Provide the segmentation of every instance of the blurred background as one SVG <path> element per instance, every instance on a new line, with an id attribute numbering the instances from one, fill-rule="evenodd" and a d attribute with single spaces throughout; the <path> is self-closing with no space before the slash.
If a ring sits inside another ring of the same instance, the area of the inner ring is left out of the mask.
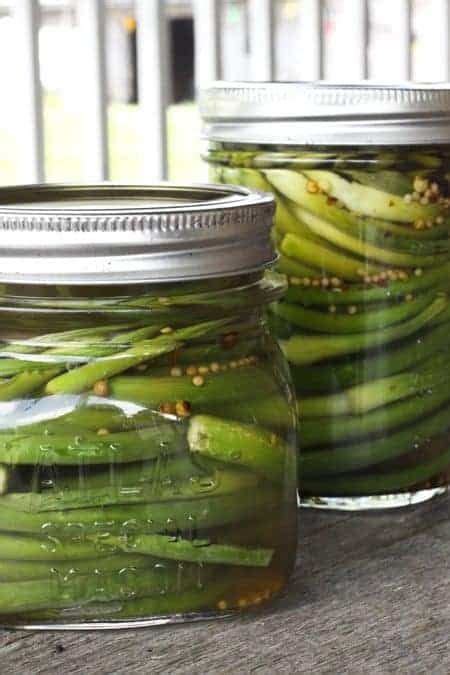
<path id="1" fill-rule="evenodd" d="M 205 177 L 199 157 L 200 125 L 195 100 L 199 88 L 213 79 L 325 79 L 347 81 L 370 79 L 386 82 L 411 80 L 435 82 L 450 79 L 449 25 L 449 0 L 40 0 L 0 0 L 0 183 L 103 180 L 148 182 L 168 176 L 175 181 L 197 181 Z"/>

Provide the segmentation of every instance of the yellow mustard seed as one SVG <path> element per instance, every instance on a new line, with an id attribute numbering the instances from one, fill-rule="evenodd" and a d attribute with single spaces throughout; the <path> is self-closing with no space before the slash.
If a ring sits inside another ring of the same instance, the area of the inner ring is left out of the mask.
<path id="1" fill-rule="evenodd" d="M 179 367 L 172 367 L 170 371 L 170 375 L 173 377 L 178 377 L 182 376 L 183 373 L 181 368 Z"/>
<path id="2" fill-rule="evenodd" d="M 233 360 L 229 362 L 229 367 L 232 369 L 234 369 L 238 367 L 238 365 L 237 361 Z"/>
<path id="3" fill-rule="evenodd" d="M 424 196 L 420 198 L 419 203 L 422 205 L 428 205 L 429 203 L 429 198 L 425 196 Z"/>
<path id="4" fill-rule="evenodd" d="M 422 276 L 423 272 L 424 271 L 420 268 L 416 268 L 414 271 L 415 276 L 420 277 L 418 276 Z"/>
<path id="5" fill-rule="evenodd" d="M 419 193 L 424 193 L 428 187 L 428 180 L 417 175 L 414 179 L 413 184 L 414 190 Z"/>
<path id="6" fill-rule="evenodd" d="M 203 386 L 205 382 L 204 377 L 200 375 L 196 375 L 192 380 L 193 385 L 198 387 Z"/>
<path id="7" fill-rule="evenodd" d="M 339 287 L 341 284 L 341 280 L 337 277 L 332 277 L 330 280 L 331 285 L 334 287 Z"/>
<path id="8" fill-rule="evenodd" d="M 311 284 L 311 279 L 308 277 L 304 277 L 302 280 L 303 285 L 306 286 L 310 286 Z"/>
<path id="9" fill-rule="evenodd" d="M 406 193 L 403 198 L 406 203 L 411 203 L 412 201 L 412 196 L 410 193 Z"/>
<path id="10" fill-rule="evenodd" d="M 110 432 L 109 431 L 107 428 L 100 428 L 99 430 L 98 428 L 97 435 L 100 436 L 105 436 L 109 435 Z"/>
<path id="11" fill-rule="evenodd" d="M 195 376 L 197 373 L 197 367 L 193 365 L 191 365 L 186 368 L 186 375 L 191 376 Z"/>
<path id="12" fill-rule="evenodd" d="M 410 293 L 409 293 L 405 296 L 405 300 L 409 302 L 413 301 L 414 300 L 414 296 Z"/>
<path id="13" fill-rule="evenodd" d="M 216 373 L 220 371 L 220 364 L 216 362 L 212 362 L 209 367 L 211 372 Z"/>
<path id="14" fill-rule="evenodd" d="M 444 222 L 444 218 L 440 215 L 438 215 L 435 219 L 435 223 L 438 225 L 442 225 Z"/>
<path id="15" fill-rule="evenodd" d="M 295 277 L 290 277 L 290 281 L 291 285 L 296 286 L 297 286 L 301 285 L 302 281 L 299 277 L 297 277 L 293 276 Z"/>
<path id="16" fill-rule="evenodd" d="M 176 402 L 175 407 L 175 412 L 178 417 L 186 417 L 190 416 L 191 412 L 191 404 L 187 401 L 181 400 Z"/>
<path id="17" fill-rule="evenodd" d="M 161 334 L 169 334 L 173 332 L 173 328 L 169 326 L 163 327 L 160 331 Z"/>
<path id="18" fill-rule="evenodd" d="M 225 600 L 221 600 L 217 602 L 217 608 L 222 611 L 227 609 L 228 605 L 226 601 Z"/>
<path id="19" fill-rule="evenodd" d="M 337 309 L 335 305 L 329 305 L 328 310 L 331 313 L 335 313 Z"/>
<path id="20" fill-rule="evenodd" d="M 350 305 L 347 310 L 348 314 L 353 315 L 357 313 L 357 307 L 354 305 Z"/>
<path id="21" fill-rule="evenodd" d="M 308 180 L 307 183 L 306 188 L 308 193 L 313 194 L 318 193 L 319 191 L 319 186 L 317 182 L 313 180 Z"/>
<path id="22" fill-rule="evenodd" d="M 95 383 L 93 387 L 93 391 L 95 395 L 100 397 L 104 397 L 108 396 L 109 392 L 109 385 L 107 381 L 108 380 L 100 380 Z"/>
<path id="23" fill-rule="evenodd" d="M 198 367 L 198 373 L 202 375 L 209 373 L 209 367 L 205 365 L 202 365 Z"/>

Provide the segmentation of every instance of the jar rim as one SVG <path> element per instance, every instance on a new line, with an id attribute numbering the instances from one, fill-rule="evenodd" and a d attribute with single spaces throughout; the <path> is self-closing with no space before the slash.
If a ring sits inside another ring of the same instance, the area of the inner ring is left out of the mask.
<path id="1" fill-rule="evenodd" d="M 110 285 L 117 283 L 159 283 L 231 276 L 261 270 L 272 264 L 276 258 L 270 235 L 275 206 L 271 195 L 236 186 L 220 185 L 177 185 L 166 183 L 151 185 L 124 185 L 106 183 L 95 185 L 62 185 L 54 184 L 0 187 L 0 282 L 29 284 Z"/>
<path id="2" fill-rule="evenodd" d="M 227 142 L 256 143 L 316 146 L 383 145 L 420 145 L 450 143 L 450 86 L 445 83 L 414 83 L 386 84 L 366 81 L 342 84 L 330 82 L 224 82 L 218 81 L 203 90 L 200 97 L 200 109 L 204 123 L 204 135 L 210 140 Z"/>

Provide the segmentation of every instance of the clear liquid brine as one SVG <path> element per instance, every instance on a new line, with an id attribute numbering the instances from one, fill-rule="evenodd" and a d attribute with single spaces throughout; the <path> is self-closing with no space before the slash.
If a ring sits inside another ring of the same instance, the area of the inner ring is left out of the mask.
<path id="1" fill-rule="evenodd" d="M 265 307 L 284 287 L 277 277 L 254 275 L 225 280 L 147 286 L 58 288 L 3 286 L 0 307 L 0 620 L 3 625 L 71 625 L 143 621 L 225 613 L 262 604 L 282 589 L 292 568 L 296 549 L 296 422 L 292 394 L 284 361 L 266 328 Z"/>
<path id="2" fill-rule="evenodd" d="M 447 486 L 450 473 L 449 289 L 450 231 L 449 189 L 450 163 L 448 150 L 432 148 L 334 149 L 327 150 L 269 146 L 252 146 L 211 143 L 207 155 L 213 181 L 239 184 L 274 193 L 278 202 L 274 236 L 280 255 L 278 269 L 288 276 L 289 288 L 283 299 L 273 305 L 272 325 L 289 360 L 297 392 L 301 425 L 300 486 L 305 502 L 315 504 L 401 505 L 430 496 Z"/>

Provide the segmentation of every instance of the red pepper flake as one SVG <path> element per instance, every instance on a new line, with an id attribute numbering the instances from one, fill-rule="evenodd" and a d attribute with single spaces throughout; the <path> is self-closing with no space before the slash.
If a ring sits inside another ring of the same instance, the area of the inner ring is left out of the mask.
<path id="1" fill-rule="evenodd" d="M 237 345 L 238 339 L 238 333 L 236 332 L 230 332 L 222 337 L 222 345 L 224 349 L 230 349 Z"/>

